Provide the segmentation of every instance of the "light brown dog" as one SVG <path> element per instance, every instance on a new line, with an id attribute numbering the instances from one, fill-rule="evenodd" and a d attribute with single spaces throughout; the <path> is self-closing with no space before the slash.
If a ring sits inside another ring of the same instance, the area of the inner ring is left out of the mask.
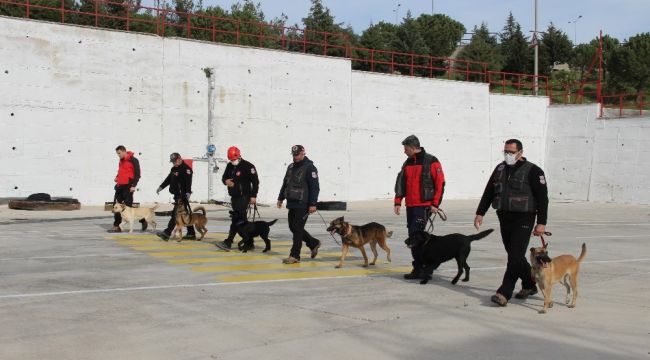
<path id="1" fill-rule="evenodd" d="M 191 216 L 180 201 L 175 207 L 176 217 L 176 225 L 172 233 L 172 237 L 175 237 L 175 234 L 178 234 L 178 239 L 182 238 L 182 228 L 189 226 L 195 226 L 197 230 L 202 234 L 198 241 L 202 240 L 207 232 L 206 226 L 207 222 L 206 211 L 204 207 L 200 206 L 194 209 Z"/>
<path id="2" fill-rule="evenodd" d="M 548 255 L 547 244 L 542 247 L 534 248 L 530 248 L 530 262 L 532 266 L 532 276 L 536 279 L 538 286 L 544 297 L 544 307 L 538 313 L 546 313 L 548 309 L 553 306 L 552 295 L 552 288 L 553 284 L 561 280 L 567 291 L 565 302 L 570 309 L 576 306 L 577 290 L 577 281 L 580 264 L 586 254 L 586 246 L 583 242 L 581 253 L 577 259 L 571 255 L 561 255 L 556 257 L 551 260 Z M 570 294 L 572 294 L 572 299 L 570 302 Z"/>
<path id="3" fill-rule="evenodd" d="M 348 252 L 350 246 L 356 247 L 360 250 L 364 260 L 364 267 L 368 266 L 368 259 L 364 248 L 365 244 L 369 243 L 374 256 L 373 261 L 369 264 L 374 266 L 378 256 L 376 248 L 377 243 L 387 254 L 387 260 L 391 262 L 390 249 L 386 243 L 386 239 L 391 237 L 394 232 L 390 231 L 387 232 L 385 227 L 379 223 L 373 222 L 360 226 L 353 225 L 345 221 L 343 216 L 331 221 L 327 231 L 331 233 L 337 233 L 341 236 L 342 242 L 342 253 L 340 261 L 336 268 L 342 267 L 345 258 Z"/>
<path id="4" fill-rule="evenodd" d="M 115 203 L 112 212 L 115 213 L 121 213 L 122 220 L 128 222 L 130 226 L 129 234 L 133 232 L 133 226 L 135 222 L 140 220 L 145 219 L 148 223 L 153 225 L 152 229 L 155 230 L 157 225 L 155 221 L 155 210 L 158 206 L 157 202 L 153 207 L 149 208 L 139 207 L 138 208 L 130 207 L 124 204 L 119 203 Z"/>

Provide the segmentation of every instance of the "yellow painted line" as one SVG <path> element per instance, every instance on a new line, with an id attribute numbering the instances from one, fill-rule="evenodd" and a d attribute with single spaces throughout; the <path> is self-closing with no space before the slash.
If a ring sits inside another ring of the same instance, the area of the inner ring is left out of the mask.
<path id="1" fill-rule="evenodd" d="M 208 266 L 202 266 L 192 267 L 191 270 L 197 272 L 220 272 L 241 271 L 264 270 L 292 269 L 326 267 L 332 267 L 336 264 L 334 262 L 312 261 L 307 261 L 291 265 L 283 264 L 277 259 L 271 259 L 278 261 L 274 263 L 256 264 L 226 265 Z"/>
<path id="2" fill-rule="evenodd" d="M 377 275 L 397 273 L 410 271 L 412 267 L 397 267 L 399 268 L 359 269 L 360 268 L 352 269 L 338 269 L 319 271 L 302 271 L 275 273 L 254 274 L 234 275 L 227 275 L 217 276 L 216 279 L 225 282 L 242 282 L 261 281 L 314 278 L 333 277 L 358 276 L 369 275 Z"/>
<path id="3" fill-rule="evenodd" d="M 277 254 L 269 253 L 271 254 L 253 255 L 249 255 L 245 254 L 241 255 L 228 255 L 217 257 L 196 258 L 182 259 L 176 259 L 168 260 L 169 263 L 178 264 L 198 264 L 202 263 L 225 262 L 232 262 L 262 260 L 276 259 L 279 260 L 287 256 L 287 254 Z M 319 253 L 319 259 L 322 257 L 331 257 L 332 261 L 338 260 L 340 255 L 336 253 Z M 357 261 L 361 259 L 349 257 L 345 260 Z"/>
<path id="4" fill-rule="evenodd" d="M 131 246 L 132 249 L 138 251 L 148 251 L 167 250 L 165 251 L 173 250 L 177 250 L 186 249 L 190 250 L 195 249 L 206 249 L 217 250 L 218 248 L 211 244 L 193 243 L 188 243 L 186 244 L 182 243 L 178 244 L 161 244 L 157 245 L 137 246 Z"/>
<path id="5" fill-rule="evenodd" d="M 158 252 L 148 252 L 149 255 L 153 257 L 180 257 L 203 256 L 214 256 L 215 252 L 214 250 L 197 250 L 195 251 L 180 251 Z"/>

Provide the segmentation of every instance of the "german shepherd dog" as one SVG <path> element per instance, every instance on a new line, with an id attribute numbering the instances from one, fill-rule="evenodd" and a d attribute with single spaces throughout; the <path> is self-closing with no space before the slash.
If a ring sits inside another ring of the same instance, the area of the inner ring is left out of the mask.
<path id="1" fill-rule="evenodd" d="M 423 263 L 422 276 L 421 284 L 426 284 L 430 278 L 430 274 L 443 263 L 455 257 L 458 267 L 458 272 L 451 282 L 455 286 L 465 269 L 465 278 L 461 281 L 465 282 L 469 281 L 470 268 L 467 263 L 467 259 L 471 250 L 471 242 L 477 240 L 484 238 L 494 231 L 494 229 L 488 229 L 477 234 L 471 235 L 465 235 L 457 233 L 440 236 L 435 235 L 422 231 L 414 233 L 405 240 L 405 244 L 410 248 L 418 246 L 422 247 L 421 251 Z"/>
<path id="2" fill-rule="evenodd" d="M 543 247 L 530 248 L 530 261 L 532 265 L 531 271 L 544 297 L 544 307 L 538 313 L 546 313 L 553 305 L 551 293 L 553 284 L 561 280 L 567 291 L 565 302 L 570 309 L 576 306 L 577 290 L 577 280 L 580 264 L 586 255 L 586 246 L 583 242 L 580 255 L 577 260 L 573 255 L 561 255 L 551 259 L 548 255 L 547 247 L 549 243 L 545 243 Z M 572 298 L 570 302 L 570 294 L 572 294 Z"/>
<path id="3" fill-rule="evenodd" d="M 180 200 L 175 206 L 174 210 L 176 214 L 175 218 L 176 222 L 176 225 L 172 233 L 173 238 L 177 233 L 179 240 L 182 236 L 182 230 L 184 227 L 193 226 L 200 232 L 201 236 L 198 241 L 202 240 L 207 232 L 206 226 L 207 222 L 206 211 L 204 207 L 200 206 L 193 210 L 192 214 L 189 214 L 184 205 Z"/>
<path id="4" fill-rule="evenodd" d="M 268 236 L 270 231 L 270 227 L 276 223 L 277 219 L 269 222 L 259 221 L 250 222 L 245 218 L 243 218 L 238 212 L 230 211 L 230 217 L 236 221 L 237 231 L 242 240 L 238 242 L 238 249 L 243 252 L 254 249 L 254 238 L 258 236 L 264 240 L 265 244 L 265 248 L 262 252 L 267 252 L 271 250 L 271 244 Z"/>
<path id="5" fill-rule="evenodd" d="M 356 247 L 360 250 L 364 260 L 364 267 L 371 265 L 375 265 L 378 255 L 376 248 L 377 243 L 386 252 L 388 261 L 391 262 L 391 251 L 386 243 L 386 239 L 392 237 L 393 231 L 386 231 L 385 227 L 379 223 L 373 222 L 361 226 L 353 225 L 345 221 L 343 216 L 331 221 L 327 231 L 332 234 L 337 233 L 341 236 L 342 242 L 342 253 L 340 261 L 336 268 L 341 268 L 350 246 Z M 374 256 L 373 261 L 369 265 L 364 246 L 369 243 Z"/>

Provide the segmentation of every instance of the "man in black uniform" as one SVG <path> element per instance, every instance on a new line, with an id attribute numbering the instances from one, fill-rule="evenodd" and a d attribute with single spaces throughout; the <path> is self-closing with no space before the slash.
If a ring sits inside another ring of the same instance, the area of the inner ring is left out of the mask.
<path id="1" fill-rule="evenodd" d="M 311 236 L 304 228 L 309 214 L 315 213 L 319 192 L 319 187 L 318 172 L 312 161 L 305 156 L 305 150 L 303 146 L 299 145 L 294 145 L 291 150 L 293 157 L 293 163 L 288 166 L 278 198 L 277 207 L 281 208 L 285 198 L 287 202 L 289 228 L 293 235 L 293 244 L 288 258 L 283 259 L 283 264 L 292 264 L 300 262 L 300 254 L 303 240 L 311 250 L 311 259 L 315 258 L 321 245 L 320 241 Z"/>
<path id="2" fill-rule="evenodd" d="M 522 279 L 522 290 L 514 296 L 519 299 L 524 299 L 538 292 L 531 274 L 531 268 L 526 258 L 531 232 L 537 237 L 544 233 L 547 220 L 548 200 L 546 179 L 543 170 L 523 157 L 523 147 L 521 142 L 515 138 L 506 141 L 504 148 L 505 161 L 499 164 L 493 172 L 478 206 L 473 226 L 478 230 L 483 221 L 483 217 L 491 205 L 497 212 L 503 244 L 508 255 L 507 266 L 501 285 L 490 300 L 501 306 L 505 306 L 511 297 L 518 279 Z M 536 217 L 537 225 L 533 229 Z"/>
<path id="3" fill-rule="evenodd" d="M 227 154 L 229 161 L 222 176 L 222 183 L 227 186 L 229 195 L 231 196 L 231 203 L 233 211 L 239 213 L 239 219 L 245 219 L 247 216 L 247 211 L 249 204 L 256 205 L 256 199 L 259 187 L 259 182 L 257 170 L 253 164 L 241 158 L 240 150 L 237 147 L 233 146 L 228 149 Z M 237 233 L 237 224 L 236 226 L 237 217 L 233 216 L 228 236 L 224 241 L 214 244 L 220 248 L 226 250 L 231 248 L 234 238 Z"/>
<path id="4" fill-rule="evenodd" d="M 178 153 L 172 153 L 169 160 L 174 164 L 169 174 L 157 190 L 157 194 L 169 185 L 170 194 L 174 195 L 174 209 L 179 201 L 183 203 L 187 208 L 190 213 L 189 200 L 191 194 L 192 174 L 192 169 L 186 164 Z M 172 232 L 176 224 L 176 211 L 174 210 L 171 218 L 165 230 L 156 234 L 161 238 L 166 241 L 170 238 Z M 194 227 L 188 225 L 186 234 L 182 239 L 194 240 L 196 239 Z"/>

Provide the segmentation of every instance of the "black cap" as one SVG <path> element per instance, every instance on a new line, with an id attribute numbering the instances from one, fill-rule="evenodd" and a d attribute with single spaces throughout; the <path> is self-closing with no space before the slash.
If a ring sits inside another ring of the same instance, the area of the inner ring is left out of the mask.
<path id="1" fill-rule="evenodd" d="M 301 152 L 305 150 L 303 146 L 301 145 L 295 145 L 291 147 L 291 152 L 293 156 L 299 155 Z"/>
<path id="2" fill-rule="evenodd" d="M 402 141 L 402 145 L 407 146 L 415 147 L 416 148 L 420 148 L 420 143 L 418 138 L 414 135 L 411 135 L 407 137 Z"/>
<path id="3" fill-rule="evenodd" d="M 172 153 L 170 156 L 170 162 L 174 162 L 179 159 L 181 159 L 181 155 L 178 153 Z"/>

